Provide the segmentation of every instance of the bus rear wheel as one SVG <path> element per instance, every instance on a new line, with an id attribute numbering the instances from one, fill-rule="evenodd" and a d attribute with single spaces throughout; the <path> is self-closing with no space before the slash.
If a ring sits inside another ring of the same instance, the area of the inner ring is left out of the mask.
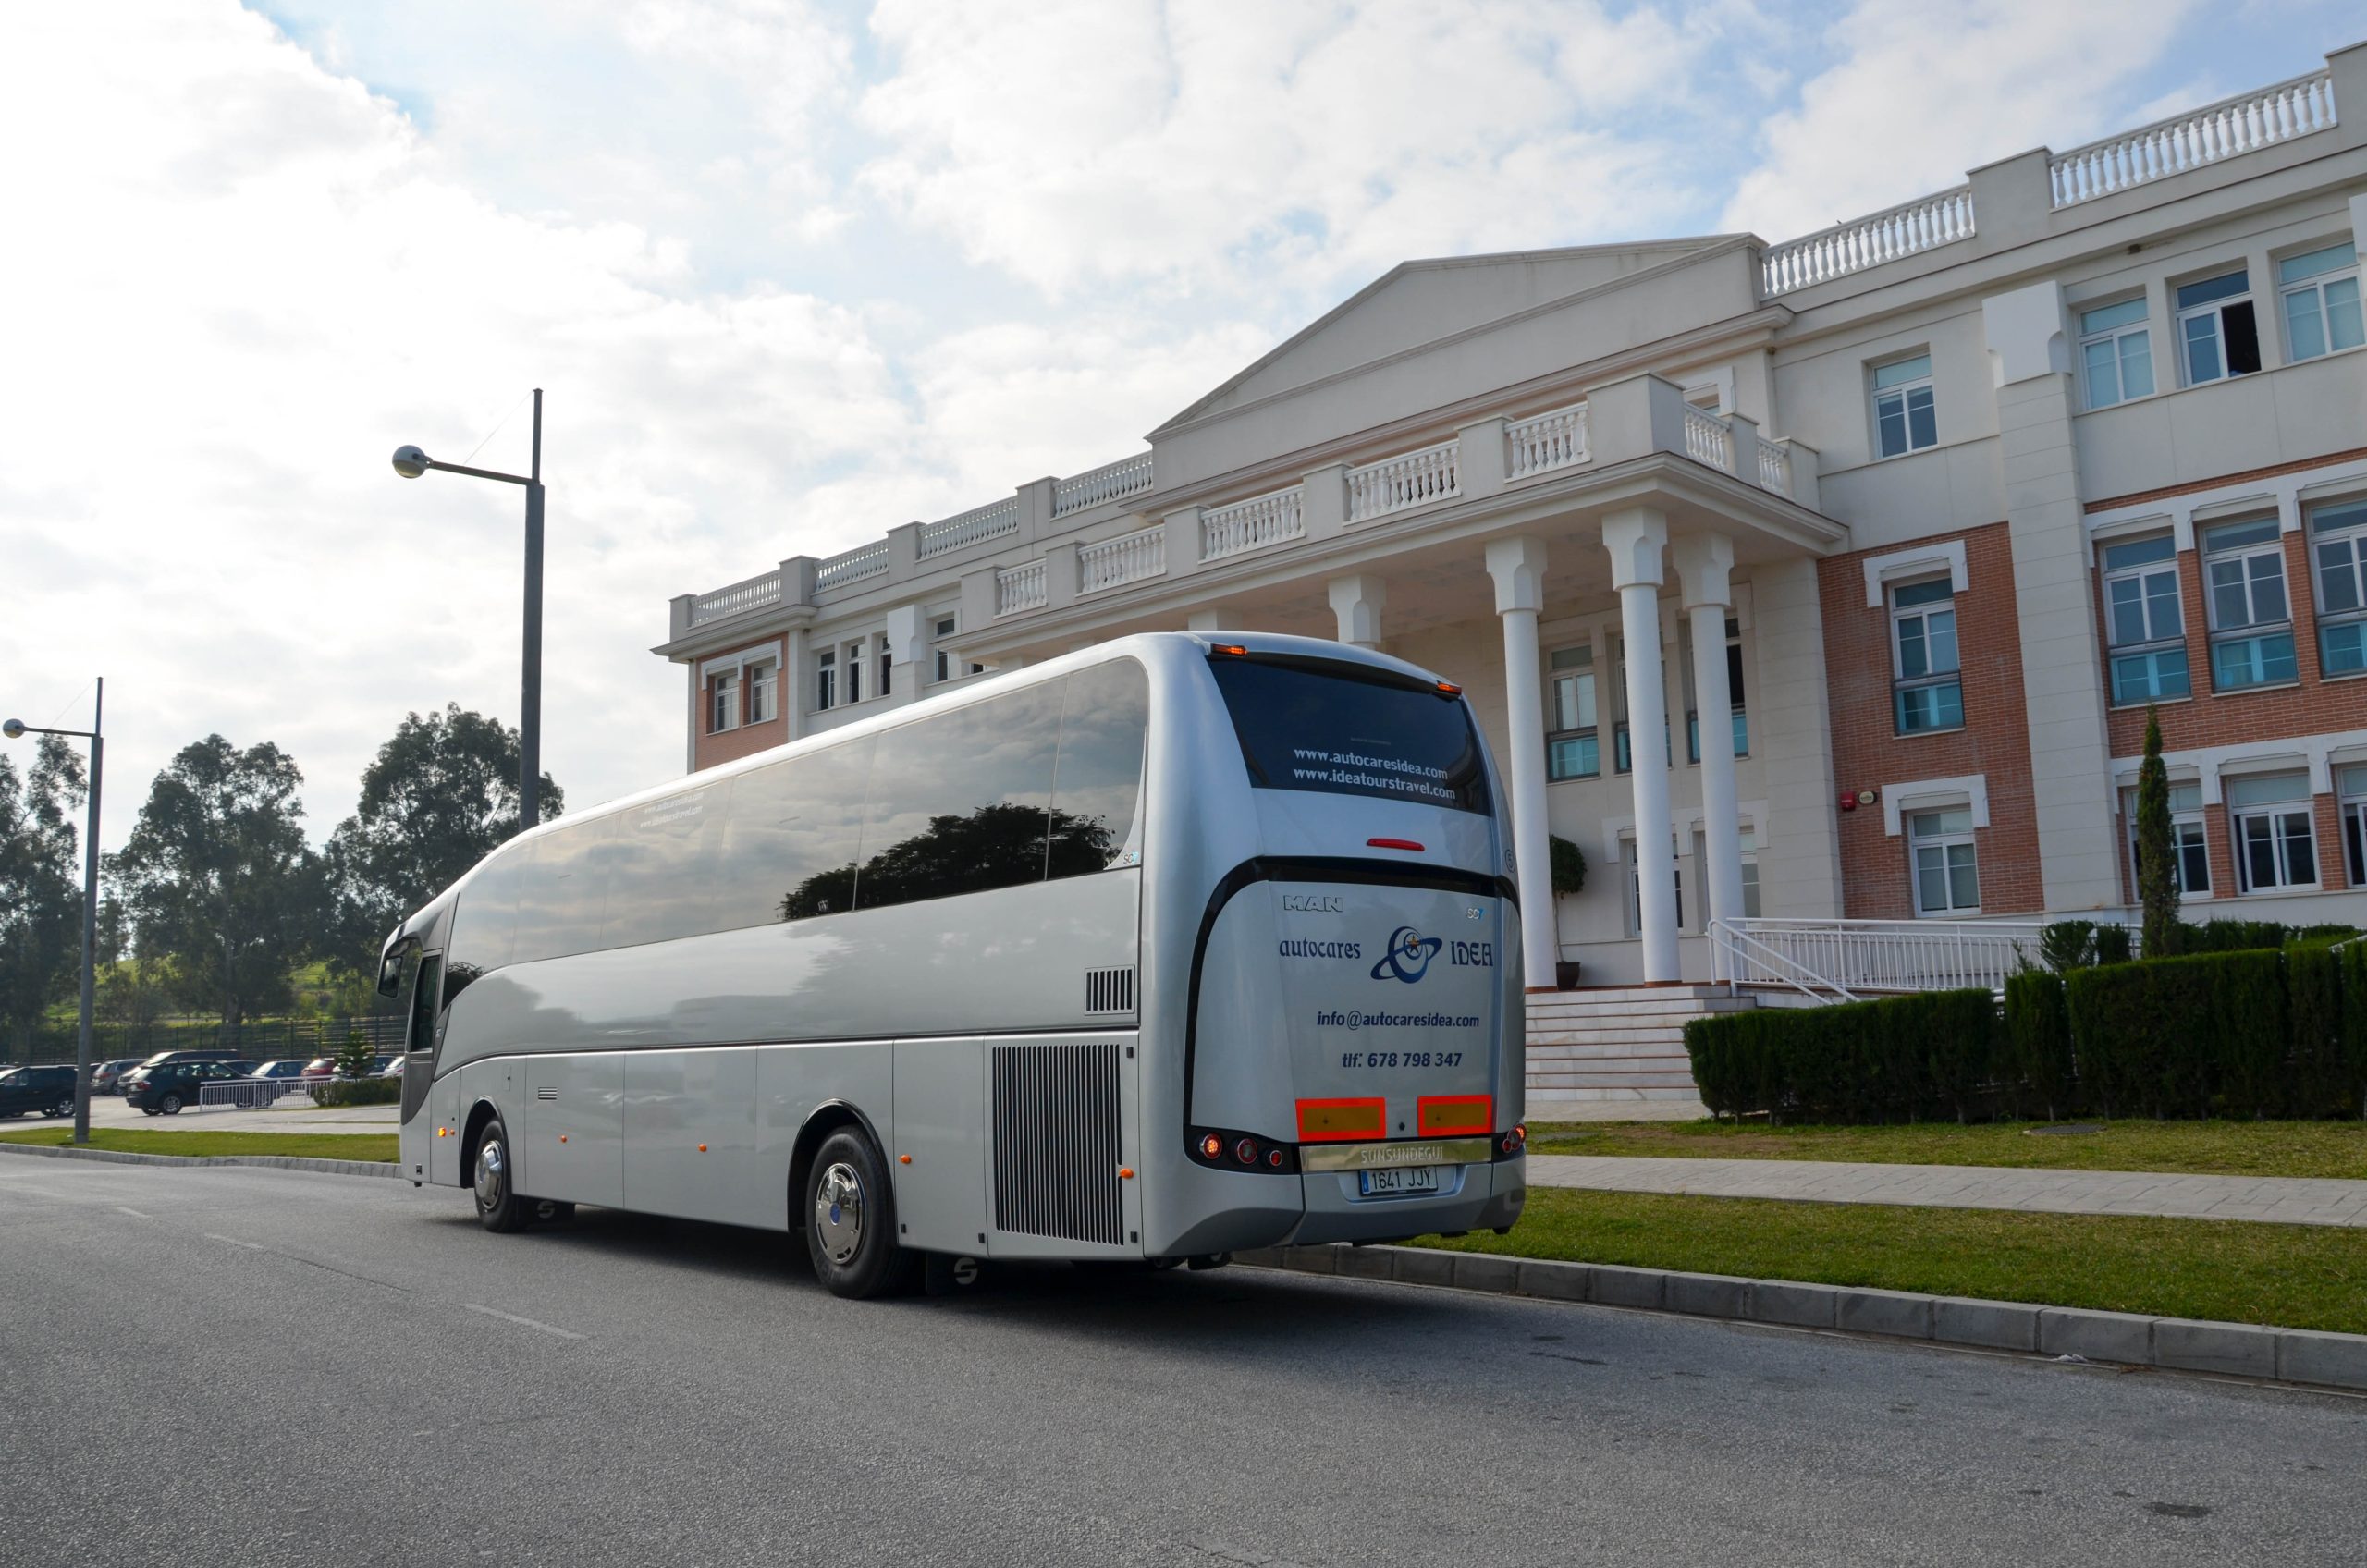
<path id="1" fill-rule="evenodd" d="M 859 1299 L 887 1294 L 905 1284 L 914 1256 L 896 1243 L 895 1200 L 883 1158 L 860 1131 L 847 1127 L 830 1134 L 816 1152 L 807 1176 L 803 1214 L 807 1248 L 817 1280 L 837 1296 Z"/>
<path id="2" fill-rule="evenodd" d="M 505 1234 L 524 1229 L 528 1219 L 527 1204 L 515 1192 L 512 1163 L 505 1129 L 497 1116 L 487 1121 L 479 1136 L 477 1153 L 471 1167 L 472 1194 L 479 1222 L 489 1231 Z"/>

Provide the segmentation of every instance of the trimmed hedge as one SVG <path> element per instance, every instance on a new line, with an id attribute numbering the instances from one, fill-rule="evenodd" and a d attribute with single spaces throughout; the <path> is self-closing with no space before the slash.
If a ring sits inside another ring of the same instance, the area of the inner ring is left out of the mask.
<path id="1" fill-rule="evenodd" d="M 2268 949 L 2203 954 L 2078 971 L 2065 978 L 2072 1037 L 2077 1044 L 2082 1088 L 2103 1114 L 2188 1117 L 2266 1114 L 2281 1098 L 2288 1036 L 2282 959 L 2278 951 Z"/>
<path id="2" fill-rule="evenodd" d="M 1998 1072 L 2000 1025 L 1995 997 L 1986 989 L 1967 989 L 1807 1009 L 1765 1008 L 1692 1020 L 1684 1031 L 1695 1081 L 1706 1106 L 1718 1115 L 1766 1114 L 1822 1121 L 1911 1121 L 1938 1109 L 1965 1119 Z"/>
<path id="3" fill-rule="evenodd" d="M 2042 970 L 2010 975 L 2005 990 L 2005 1023 L 2007 1045 L 2002 1075 L 2021 1088 L 2019 1110 L 2025 1115 L 2043 1115 L 2051 1120 L 2071 1107 L 2075 1091 L 2075 1060 L 2063 977 Z"/>
<path id="4" fill-rule="evenodd" d="M 401 1096 L 401 1079 L 372 1077 L 348 1080 L 333 1080 L 316 1084 L 311 1092 L 315 1104 L 324 1108 L 399 1103 Z"/>

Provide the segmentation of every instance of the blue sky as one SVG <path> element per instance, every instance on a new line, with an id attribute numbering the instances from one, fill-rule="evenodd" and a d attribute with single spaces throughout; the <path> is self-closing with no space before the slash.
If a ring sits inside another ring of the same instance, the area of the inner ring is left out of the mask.
<path id="1" fill-rule="evenodd" d="M 1613 5 L 1588 0 L 1178 1 L 522 0 L 519 3 L 125 0 L 19 18 L 0 70 L 0 134 L 42 153 L 0 166 L 0 200 L 22 226 L 0 267 L 17 318 L 0 404 L 0 555 L 15 591 L 0 630 L 0 706 L 39 723 L 108 674 L 117 845 L 153 768 L 201 734 L 278 741 L 304 766 L 316 834 L 350 809 L 360 767 L 405 711 L 454 700 L 515 718 L 515 496 L 490 486 L 393 480 L 385 453 L 402 440 L 460 457 L 539 382 L 549 389 L 552 527 L 546 760 L 584 804 L 681 768 L 682 684 L 644 650 L 663 634 L 665 600 L 1126 454 L 1147 431 L 1401 258 L 1747 228 L 1778 239 L 1960 181 L 1965 168 L 2044 142 L 2059 148 L 2306 69 L 2367 29 L 2356 4 L 2136 0 Z M 480 461 L 523 462 L 523 416 L 492 436 Z"/>

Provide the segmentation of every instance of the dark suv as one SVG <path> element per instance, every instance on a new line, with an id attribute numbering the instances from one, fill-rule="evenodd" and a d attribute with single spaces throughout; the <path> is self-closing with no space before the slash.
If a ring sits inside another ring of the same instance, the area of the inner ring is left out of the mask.
<path id="1" fill-rule="evenodd" d="M 74 1106 L 76 1068 L 65 1065 L 39 1065 L 16 1068 L 0 1073 L 0 1118 L 14 1118 L 32 1111 L 52 1118 L 72 1115 Z"/>
<path id="2" fill-rule="evenodd" d="M 177 1115 L 185 1106 L 200 1104 L 202 1084 L 245 1078 L 251 1064 L 243 1062 L 214 1061 L 170 1061 L 144 1068 L 126 1080 L 125 1097 L 128 1105 L 141 1109 L 149 1115 Z"/>

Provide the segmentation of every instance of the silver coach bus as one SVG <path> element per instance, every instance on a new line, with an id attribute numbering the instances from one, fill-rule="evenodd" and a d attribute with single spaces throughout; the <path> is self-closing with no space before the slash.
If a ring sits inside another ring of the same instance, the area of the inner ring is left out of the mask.
<path id="1" fill-rule="evenodd" d="M 1521 978 L 1504 797 L 1460 691 L 1404 661 L 1307 638 L 1157 634 L 1125 638 L 852 724 L 532 830 L 497 851 L 389 937 L 380 979 L 409 1017 L 399 1147 L 411 1180 L 471 1189 L 484 1224 L 506 1231 L 582 1203 L 804 1234 L 817 1277 L 840 1295 L 875 1295 L 907 1278 L 923 1256 L 1216 1262 L 1233 1249 L 1509 1227 L 1525 1200 Z"/>

